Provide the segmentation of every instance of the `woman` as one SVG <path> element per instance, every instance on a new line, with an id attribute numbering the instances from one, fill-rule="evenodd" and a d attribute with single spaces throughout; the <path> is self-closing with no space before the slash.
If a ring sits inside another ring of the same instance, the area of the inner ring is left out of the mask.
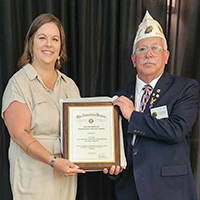
<path id="1" fill-rule="evenodd" d="M 67 59 L 65 45 L 65 37 L 63 28 L 59 20 L 53 14 L 40 14 L 33 22 L 27 34 L 25 41 L 25 46 L 23 54 L 19 60 L 18 65 L 20 70 L 12 76 L 6 88 L 3 96 L 2 115 L 9 132 L 11 139 L 9 150 L 10 170 L 10 179 L 14 200 L 27 200 L 31 199 L 38 200 L 46 200 L 50 199 L 63 200 L 74 200 L 76 195 L 77 179 L 77 173 L 85 173 L 85 171 L 69 161 L 60 157 L 59 132 L 59 99 L 76 98 L 80 97 L 78 88 L 73 81 L 58 70 Z"/>

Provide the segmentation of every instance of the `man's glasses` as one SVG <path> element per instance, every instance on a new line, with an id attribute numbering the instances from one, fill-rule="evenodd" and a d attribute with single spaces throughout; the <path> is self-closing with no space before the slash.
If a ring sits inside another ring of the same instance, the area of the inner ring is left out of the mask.
<path id="1" fill-rule="evenodd" d="M 165 49 L 160 46 L 153 46 L 149 48 L 145 47 L 147 46 L 142 46 L 138 48 L 137 48 L 134 53 L 136 55 L 143 56 L 141 57 L 145 56 L 149 49 L 150 50 L 151 50 L 152 55 L 157 56 L 159 56 L 161 53 L 163 49 L 165 52 Z"/>

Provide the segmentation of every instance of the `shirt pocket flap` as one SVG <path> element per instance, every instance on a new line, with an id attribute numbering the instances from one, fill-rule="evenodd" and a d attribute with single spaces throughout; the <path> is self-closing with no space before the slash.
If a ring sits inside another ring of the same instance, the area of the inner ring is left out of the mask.
<path id="1" fill-rule="evenodd" d="M 188 170 L 186 165 L 175 165 L 171 166 L 163 166 L 161 170 L 161 175 L 164 176 L 177 176 L 184 175 L 188 173 Z"/>
<path id="2" fill-rule="evenodd" d="M 47 103 L 47 100 L 41 95 L 36 94 L 33 99 L 33 108 L 37 105 L 43 103 Z"/>

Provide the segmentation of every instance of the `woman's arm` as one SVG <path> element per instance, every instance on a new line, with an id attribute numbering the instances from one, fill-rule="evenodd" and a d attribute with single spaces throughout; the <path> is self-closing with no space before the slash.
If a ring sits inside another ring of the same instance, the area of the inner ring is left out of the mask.
<path id="1" fill-rule="evenodd" d="M 33 137 L 29 134 L 30 129 L 31 125 L 31 114 L 27 105 L 22 103 L 17 102 L 19 101 L 13 101 L 5 111 L 3 114 L 4 116 L 5 122 L 11 137 L 27 154 L 35 159 L 40 161 L 49 165 L 51 162 L 54 156 L 48 151 Z M 61 158 L 56 158 L 56 159 L 53 165 L 54 169 L 60 173 L 61 175 L 66 176 L 74 175 L 77 173 L 85 173 L 85 171 L 80 169 L 79 168 L 79 167 L 65 159 Z"/>

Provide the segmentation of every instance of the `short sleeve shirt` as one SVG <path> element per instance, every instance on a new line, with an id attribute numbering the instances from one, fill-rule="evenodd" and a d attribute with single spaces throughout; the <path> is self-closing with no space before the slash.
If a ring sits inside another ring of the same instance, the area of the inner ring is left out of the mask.
<path id="1" fill-rule="evenodd" d="M 13 101 L 16 101 L 27 104 L 27 105 L 30 110 L 32 117 L 30 135 L 44 135 L 59 136 L 59 103 L 60 99 L 75 98 L 79 98 L 80 96 L 79 91 L 74 81 L 59 71 L 57 69 L 58 77 L 54 87 L 54 92 L 45 86 L 41 78 L 31 64 L 27 64 L 21 69 L 11 77 L 6 88 L 3 96 L 2 107 L 2 117 L 3 113 Z"/>

